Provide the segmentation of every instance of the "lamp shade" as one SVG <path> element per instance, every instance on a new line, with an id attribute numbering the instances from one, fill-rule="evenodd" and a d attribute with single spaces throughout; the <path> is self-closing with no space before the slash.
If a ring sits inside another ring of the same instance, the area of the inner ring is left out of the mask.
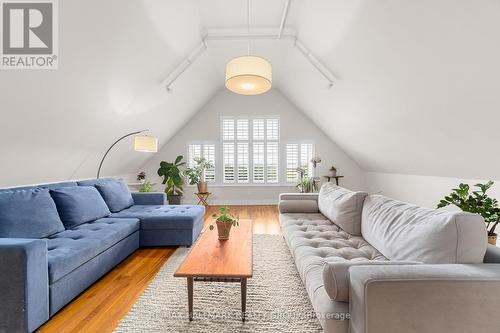
<path id="1" fill-rule="evenodd" d="M 225 84 L 226 88 L 236 93 L 244 95 L 257 95 L 268 91 L 272 86 L 272 64 L 263 58 L 255 56 L 242 56 L 233 59 L 226 64 L 226 79 Z"/>
<path id="2" fill-rule="evenodd" d="M 144 136 L 136 136 L 135 138 L 134 147 L 135 151 L 146 152 L 157 152 L 158 150 L 158 139 L 154 137 Z"/>

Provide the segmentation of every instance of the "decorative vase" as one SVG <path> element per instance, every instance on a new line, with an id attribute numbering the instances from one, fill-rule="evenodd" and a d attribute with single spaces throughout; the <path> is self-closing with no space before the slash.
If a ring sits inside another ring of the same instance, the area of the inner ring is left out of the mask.
<path id="1" fill-rule="evenodd" d="M 218 239 L 221 240 L 226 240 L 229 238 L 229 234 L 232 226 L 232 223 L 231 223 L 216 221 L 217 228 L 218 232 Z"/>
<path id="2" fill-rule="evenodd" d="M 200 181 L 197 185 L 198 189 L 198 193 L 207 193 L 208 191 L 208 186 L 207 182 L 203 181 Z"/>
<path id="3" fill-rule="evenodd" d="M 336 177 L 337 173 L 337 171 L 335 170 L 330 170 L 330 177 Z"/>
<path id="4" fill-rule="evenodd" d="M 497 238 L 497 234 L 488 234 L 488 243 L 492 245 L 496 246 Z"/>

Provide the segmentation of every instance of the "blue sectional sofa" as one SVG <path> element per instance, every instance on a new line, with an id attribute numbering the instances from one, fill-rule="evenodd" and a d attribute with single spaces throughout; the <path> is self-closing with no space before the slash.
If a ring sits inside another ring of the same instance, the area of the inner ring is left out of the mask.
<path id="1" fill-rule="evenodd" d="M 79 294 L 141 246 L 191 246 L 202 230 L 205 210 L 203 206 L 177 205 L 167 205 L 164 193 L 131 193 L 124 182 L 112 179 L 76 181 L 0 190 L 0 332 L 32 332 Z"/>

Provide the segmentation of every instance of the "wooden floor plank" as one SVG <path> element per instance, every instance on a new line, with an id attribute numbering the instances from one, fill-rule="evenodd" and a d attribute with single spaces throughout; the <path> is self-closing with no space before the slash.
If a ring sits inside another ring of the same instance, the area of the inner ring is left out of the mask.
<path id="1" fill-rule="evenodd" d="M 37 331 L 41 333 L 55 333 L 80 332 L 93 333 L 112 332 L 119 322 L 128 312 L 138 298 L 170 256 L 174 253 L 175 247 L 164 248 L 145 248 L 139 249 L 60 311 Z M 279 234 L 280 230 L 277 207 L 273 205 L 263 206 L 230 206 L 233 213 L 243 219 L 252 219 L 254 226 L 254 234 Z M 218 211 L 219 206 L 212 206 L 207 209 L 205 217 L 205 226 L 212 221 L 211 215 Z"/>

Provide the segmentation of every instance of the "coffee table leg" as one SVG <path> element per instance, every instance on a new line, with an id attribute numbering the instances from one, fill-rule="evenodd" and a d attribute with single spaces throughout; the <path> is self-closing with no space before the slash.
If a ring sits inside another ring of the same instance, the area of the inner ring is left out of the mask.
<path id="1" fill-rule="evenodd" d="M 189 317 L 189 321 L 192 321 L 193 319 L 193 277 L 188 277 L 187 280 L 188 298 L 188 305 Z"/>
<path id="2" fill-rule="evenodd" d="M 246 302 L 247 284 L 247 280 L 246 278 L 242 278 L 241 281 L 241 297 L 242 315 L 242 321 L 245 322 L 246 312 Z"/>

